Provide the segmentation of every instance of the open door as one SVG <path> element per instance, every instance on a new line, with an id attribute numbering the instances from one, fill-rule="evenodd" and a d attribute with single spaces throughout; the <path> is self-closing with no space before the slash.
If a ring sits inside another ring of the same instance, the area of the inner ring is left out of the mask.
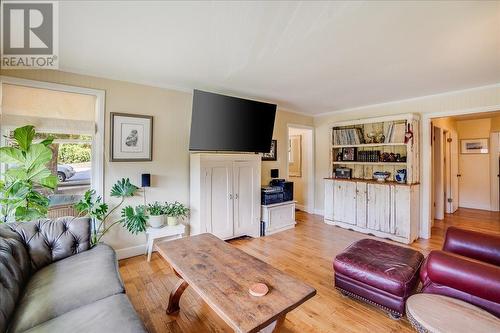
<path id="1" fill-rule="evenodd" d="M 459 143 L 458 136 L 457 132 L 453 131 L 448 131 L 446 141 L 448 148 L 449 156 L 447 156 L 448 164 L 450 168 L 449 173 L 449 180 L 448 187 L 446 192 L 449 193 L 446 204 L 446 213 L 454 213 L 458 209 L 459 201 L 459 168 L 458 164 L 459 158 Z"/>

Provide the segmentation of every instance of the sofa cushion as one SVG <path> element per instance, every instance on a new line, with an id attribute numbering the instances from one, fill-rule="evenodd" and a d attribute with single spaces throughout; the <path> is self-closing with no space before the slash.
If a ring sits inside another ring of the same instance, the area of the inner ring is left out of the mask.
<path id="1" fill-rule="evenodd" d="M 59 317 L 52 319 L 30 329 L 25 333 L 64 333 L 68 332 L 77 333 L 99 333 L 103 332 L 132 333 L 147 332 L 125 294 L 120 294 L 104 298 L 104 299 L 81 307 L 72 311 L 66 313 Z"/>
<path id="2" fill-rule="evenodd" d="M 91 303 L 109 296 L 124 292 L 124 287 L 119 275 L 115 253 L 109 246 L 101 244 L 91 249 L 59 261 L 43 268 L 33 275 L 26 287 L 23 295 L 17 307 L 10 327 L 8 332 L 22 332 L 40 324 L 77 308 Z"/>
<path id="3" fill-rule="evenodd" d="M 34 269 L 37 270 L 53 262 L 81 252 L 90 248 L 90 218 L 61 217 L 53 220 L 47 219 L 43 219 L 27 222 L 8 223 L 6 226 L 19 235 L 28 250 L 32 263 Z"/>
<path id="4" fill-rule="evenodd" d="M 335 258 L 334 265 L 335 272 L 400 297 L 407 297 L 412 293 L 418 281 L 418 273 L 424 258 L 420 252 L 407 248 L 372 239 L 363 239 L 354 243 Z"/>
<path id="5" fill-rule="evenodd" d="M 146 332 L 145 328 L 135 312 L 126 295 L 122 294 L 118 294 L 81 307 L 66 313 L 58 317 L 43 323 L 30 329 L 25 333 L 64 333 L 68 332 L 77 333 L 97 333 L 106 332 L 129 333 L 135 333 Z"/>
<path id="6" fill-rule="evenodd" d="M 30 275 L 31 268 L 31 264 L 29 255 L 23 244 L 20 240 L 13 238 L 4 238 L 0 236 L 0 333 L 5 332 L 9 321 L 14 311 L 17 302 Z"/>

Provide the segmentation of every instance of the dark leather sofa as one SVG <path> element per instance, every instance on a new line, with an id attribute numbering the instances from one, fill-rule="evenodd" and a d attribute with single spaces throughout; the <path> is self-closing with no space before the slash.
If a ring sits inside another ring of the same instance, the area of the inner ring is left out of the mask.
<path id="1" fill-rule="evenodd" d="M 420 278 L 423 285 L 422 292 L 444 295 L 463 300 L 486 310 L 500 318 L 500 236 L 497 236 L 464 230 L 453 227 L 448 227 L 442 251 L 432 251 L 427 258 L 420 272 Z"/>
<path id="2" fill-rule="evenodd" d="M 55 333 L 62 332 L 82 333 L 105 332 L 145 332 L 144 327 L 125 294 L 125 290 L 119 274 L 115 252 L 108 245 L 100 244 L 90 249 L 90 219 L 66 217 L 53 220 L 41 220 L 29 222 L 0 224 L 0 333 L 7 332 L 11 333 L 28 332 L 32 333 L 45 332 Z"/>

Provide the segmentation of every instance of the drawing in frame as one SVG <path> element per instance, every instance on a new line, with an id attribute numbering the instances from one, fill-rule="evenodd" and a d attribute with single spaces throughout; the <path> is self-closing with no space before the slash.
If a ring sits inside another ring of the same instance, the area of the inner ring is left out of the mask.
<path id="1" fill-rule="evenodd" d="M 271 148 L 269 153 L 263 153 L 262 156 L 262 161 L 276 161 L 277 159 L 277 140 L 272 140 L 271 144 Z"/>
<path id="2" fill-rule="evenodd" d="M 152 161 L 153 129 L 153 117 L 151 116 L 111 112 L 111 130 L 110 161 L 115 162 Z"/>
<path id="3" fill-rule="evenodd" d="M 461 154 L 488 154 L 489 150 L 488 146 L 489 140 L 490 139 L 484 138 L 480 138 L 478 139 L 464 139 L 460 140 L 461 142 Z"/>

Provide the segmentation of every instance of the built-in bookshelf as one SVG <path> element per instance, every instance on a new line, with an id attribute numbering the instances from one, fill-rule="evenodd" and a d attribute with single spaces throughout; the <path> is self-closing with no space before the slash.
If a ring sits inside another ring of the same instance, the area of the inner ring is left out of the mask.
<path id="1" fill-rule="evenodd" d="M 418 183 L 419 179 L 418 165 L 419 151 L 418 147 L 419 137 L 419 120 L 417 115 L 411 114 L 382 117 L 335 123 L 331 129 L 330 170 L 332 178 L 336 168 L 343 167 L 352 169 L 352 178 L 361 179 L 373 179 L 373 172 L 380 171 L 390 172 L 389 180 L 394 180 L 397 170 L 406 169 L 407 175 L 407 184 Z"/>

